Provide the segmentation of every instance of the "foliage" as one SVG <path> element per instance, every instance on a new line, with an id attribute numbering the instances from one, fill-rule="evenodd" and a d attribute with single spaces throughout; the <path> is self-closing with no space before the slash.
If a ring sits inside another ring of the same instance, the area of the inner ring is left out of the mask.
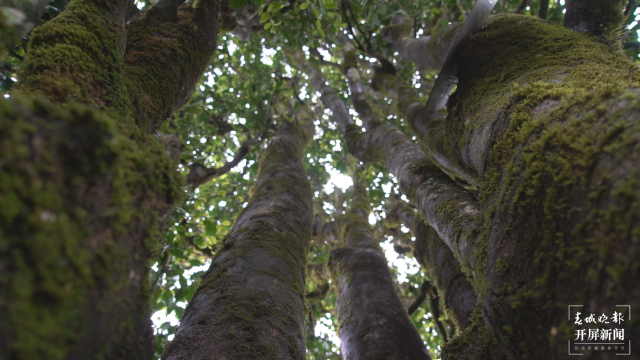
<path id="1" fill-rule="evenodd" d="M 150 276 L 154 326 L 157 336 L 157 356 L 161 355 L 164 346 L 173 336 L 184 310 L 212 256 L 248 199 L 257 172 L 260 156 L 279 125 L 293 113 L 298 102 L 288 100 L 296 96 L 312 105 L 317 118 L 314 141 L 308 149 L 306 169 L 315 193 L 314 201 L 318 213 L 326 212 L 327 222 L 344 210 L 348 195 L 330 184 L 343 178 L 354 162 L 346 154 L 345 145 L 329 113 L 319 101 L 318 96 L 306 81 L 307 75 L 298 71 L 286 55 L 287 51 L 301 49 L 321 67 L 329 83 L 350 106 L 349 92 L 339 65 L 342 61 L 337 33 L 352 25 L 359 41 L 369 38 L 372 51 L 368 54 L 360 53 L 360 68 L 366 84 L 373 76 L 374 53 L 389 60 L 396 66 L 398 78 L 418 88 L 421 96 L 426 97 L 437 73 L 419 72 L 410 64 L 403 63 L 379 35 L 382 28 L 390 24 L 391 15 L 402 9 L 415 20 L 414 33 L 417 37 L 435 33 L 450 23 L 463 20 L 472 8 L 473 0 L 350 0 L 350 11 L 344 12 L 337 0 L 231 0 L 231 7 L 239 12 L 253 4 L 262 29 L 244 41 L 232 33 L 221 34 L 218 39 L 218 49 L 191 99 L 160 132 L 178 135 L 182 143 L 179 170 L 186 176 L 195 162 L 210 168 L 219 167 L 232 158 L 247 139 L 259 139 L 242 162 L 230 172 L 195 189 L 185 189 L 185 201 L 176 208 L 162 237 L 163 249 L 158 255 Z M 381 164 L 367 164 L 365 173 L 373 212 L 370 220 L 378 237 L 388 245 L 411 236 L 385 222 L 385 210 L 399 195 L 397 183 Z M 309 317 L 307 343 L 308 359 L 337 359 L 340 351 L 327 333 L 314 333 L 314 329 L 330 329 L 334 319 L 335 291 L 331 287 L 323 298 L 308 300 Z M 442 339 L 426 302 L 410 317 L 434 356 Z M 409 253 L 402 255 L 410 265 L 411 273 L 399 272 L 398 293 L 407 306 L 413 301 L 424 278 Z M 8 91 L 16 80 L 15 73 L 24 55 L 28 35 L 7 55 L 5 63 L 0 65 L 0 90 Z M 628 57 L 640 58 L 638 38 L 640 10 L 632 6 L 628 11 L 626 23 L 629 32 L 623 41 Z M 369 100 L 378 116 L 410 133 L 390 99 L 370 96 Z M 317 240 L 312 245 L 308 260 L 310 266 L 325 263 L 333 244 Z M 550 1 L 548 21 L 563 22 L 564 0 Z M 521 4 L 521 0 L 499 0 L 494 13 L 515 12 Z M 66 6 L 67 0 L 52 0 L 43 21 L 51 19 Z M 541 1 L 531 0 L 524 11 L 524 15 L 537 16 Z M 307 289 L 310 294 L 320 286 L 310 273 Z M 135 1 L 143 12 L 153 5 L 153 0 Z M 387 251 L 387 257 L 401 256 Z M 449 323 L 444 312 L 440 320 Z"/>

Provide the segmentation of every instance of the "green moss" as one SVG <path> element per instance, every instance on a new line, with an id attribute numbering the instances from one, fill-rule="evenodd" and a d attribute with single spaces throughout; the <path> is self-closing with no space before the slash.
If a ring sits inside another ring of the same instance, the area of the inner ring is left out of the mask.
<path id="1" fill-rule="evenodd" d="M 98 8 L 92 1 L 76 0 L 71 2 L 63 13 L 35 29 L 31 35 L 25 62 L 18 75 L 19 81 L 16 93 L 31 96 L 39 96 L 57 103 L 82 103 L 101 109 L 108 109 L 113 115 L 120 116 L 128 114 L 131 110 L 129 98 L 123 78 L 124 28 L 124 23 L 113 19 L 109 12 Z"/>
<path id="2" fill-rule="evenodd" d="M 639 233 L 639 178 L 638 158 L 639 130 L 636 110 L 640 105 L 640 73 L 636 66 L 606 46 L 585 35 L 529 17 L 502 16 L 493 18 L 483 32 L 476 35 L 464 45 L 460 55 L 460 79 L 457 91 L 451 98 L 448 130 L 460 146 L 467 146 L 474 130 L 493 120 L 494 132 L 479 196 L 485 210 L 487 236 L 492 240 L 493 263 L 488 264 L 487 283 L 493 294 L 485 305 L 495 324 L 494 330 L 507 343 L 522 347 L 518 352 L 522 358 L 535 358 L 550 351 L 549 347 L 566 346 L 566 338 L 549 338 L 550 327 L 560 328 L 566 304 L 583 303 L 584 299 L 602 311 L 620 301 L 629 301 L 630 284 L 637 283 L 638 245 L 632 234 Z"/>
<path id="3" fill-rule="evenodd" d="M 21 103 L 0 99 L 1 167 L 0 200 L 4 204 L 0 216 L 0 230 L 1 246 L 10 256 L 0 280 L 9 290 L 1 311 L 9 316 L 11 359 L 62 359 L 90 327 L 91 314 L 104 313 L 108 317 L 101 320 L 106 332 L 125 335 L 135 318 L 135 307 L 146 304 L 146 287 L 149 254 L 157 249 L 156 239 L 160 230 L 159 211 L 166 211 L 179 194 L 180 179 L 174 165 L 166 156 L 159 143 L 129 125 L 118 123 L 92 108 L 71 104 L 66 107 L 55 106 L 41 100 L 26 100 Z M 109 340 L 96 350 L 104 355 L 111 352 Z M 98 303 L 87 303 L 89 296 L 94 296 Z"/>
<path id="4" fill-rule="evenodd" d="M 208 14 L 209 18 L 198 24 L 198 11 L 210 11 L 196 8 L 201 4 L 181 6 L 177 13 L 153 7 L 142 19 L 133 22 L 127 26 L 127 50 L 124 56 L 126 79 L 132 98 L 134 110 L 133 115 L 139 126 L 151 133 L 165 121 L 188 100 L 201 77 L 216 47 L 216 38 L 218 29 L 217 22 L 220 12 Z M 215 1 L 203 7 L 220 7 L 220 2 Z M 226 15 L 223 20 L 227 26 L 230 20 Z"/>
<path id="5" fill-rule="evenodd" d="M 442 344 L 441 359 L 447 360 L 450 359 L 491 359 L 495 360 L 507 358 L 500 352 L 500 343 L 486 324 L 481 311 L 481 305 L 477 305 L 474 309 L 470 317 L 470 325 L 463 331 L 446 343 Z"/>

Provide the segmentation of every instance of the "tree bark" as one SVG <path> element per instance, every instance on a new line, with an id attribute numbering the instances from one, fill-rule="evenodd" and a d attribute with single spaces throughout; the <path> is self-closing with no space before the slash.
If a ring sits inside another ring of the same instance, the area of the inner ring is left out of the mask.
<path id="1" fill-rule="evenodd" d="M 339 233 L 342 247 L 332 250 L 329 261 L 330 271 L 338 293 L 336 304 L 336 312 L 343 359 L 395 360 L 400 359 L 430 359 L 425 346 L 417 331 L 411 322 L 396 292 L 387 264 L 386 258 L 373 238 L 367 219 L 370 211 L 366 185 L 361 177 L 355 177 L 353 191 L 348 211 L 338 222 L 339 226 L 333 228 Z"/>
<path id="2" fill-rule="evenodd" d="M 189 303 L 174 339 L 168 346 L 163 359 L 186 359 L 218 357 L 232 359 L 306 359 L 304 324 L 306 315 L 304 299 L 306 260 L 310 240 L 313 211 L 311 202 L 312 192 L 303 167 L 304 150 L 314 136 L 313 118 L 307 114 L 299 124 L 285 122 L 261 159 L 258 177 L 248 204 L 237 220 L 207 272 L 203 276 L 197 291 Z"/>
<path id="3" fill-rule="evenodd" d="M 566 11 L 564 19 L 564 25 L 573 30 L 580 32 L 585 32 L 593 36 L 602 37 L 606 40 L 610 40 L 617 36 L 624 19 L 624 9 L 630 0 L 567 0 L 565 7 Z"/>
<path id="4" fill-rule="evenodd" d="M 636 268 L 639 255 L 637 236 L 640 224 L 638 183 L 640 167 L 638 116 L 640 73 L 635 65 L 593 38 L 529 17 L 507 15 L 492 17 L 483 31 L 468 39 L 457 57 L 460 75 L 457 90 L 449 100 L 446 124 L 446 142 L 473 156 L 457 166 L 483 165 L 476 167 L 482 181 L 479 194 L 487 231 L 479 235 L 488 241 L 486 282 L 488 291 L 478 293 L 484 300 L 483 315 L 492 331 L 500 338 L 505 352 L 511 357 L 560 358 L 565 357 L 567 340 L 574 338 L 573 325 L 566 322 L 567 304 L 584 304 L 586 313 L 610 312 L 620 303 L 637 306 L 640 290 Z M 637 333 L 637 323 L 632 323 L 630 333 Z M 478 152 L 477 143 L 489 144 Z"/>
<path id="5" fill-rule="evenodd" d="M 37 28 L 32 33 L 28 46 L 26 59 L 18 74 L 19 81 L 13 93 L 17 96 L 34 96 L 47 99 L 55 103 L 83 103 L 108 112 L 119 117 L 124 117 L 131 112 L 131 104 L 123 77 L 123 56 L 126 44 L 125 21 L 129 0 L 108 1 L 104 0 L 72 0 L 61 14 Z"/>
<path id="6" fill-rule="evenodd" d="M 387 214 L 387 219 L 393 222 L 399 222 L 411 229 L 415 237 L 414 254 L 415 258 L 425 271 L 426 276 L 435 284 L 439 294 L 443 297 L 445 308 L 459 330 L 463 330 L 471 323 L 469 318 L 476 303 L 476 296 L 472 286 L 460 269 L 460 265 L 449 248 L 440 238 L 434 229 L 422 221 L 406 203 L 398 202 Z"/>
<path id="7" fill-rule="evenodd" d="M 180 179 L 173 162 L 165 155 L 163 147 L 154 139 L 143 134 L 137 128 L 124 125 L 93 109 L 74 104 L 62 108 L 42 100 L 8 101 L 3 98 L 0 102 L 0 151 L 3 161 L 0 167 L 0 201 L 4 205 L 0 215 L 0 327 L 0 357 L 10 359 L 147 359 L 154 353 L 155 341 L 150 325 L 148 303 L 149 286 L 148 282 L 149 260 L 158 250 L 157 238 L 172 209 L 171 205 L 179 196 Z"/>
<path id="8" fill-rule="evenodd" d="M 136 114 L 125 78 L 126 17 L 133 4 L 131 0 L 72 0 L 62 13 L 33 31 L 28 46 L 27 55 L 18 75 L 18 84 L 9 101 L 1 99 L 2 154 L 0 198 L 6 210 L 0 213 L 0 232 L 2 236 L 0 263 L 3 273 L 0 279 L 0 357 L 23 359 L 139 359 L 152 357 L 155 346 L 149 318 L 149 261 L 159 249 L 157 239 L 179 195 L 182 181 L 172 160 L 157 138 L 145 134 L 135 123 Z M 217 28 L 217 10 L 201 12 L 210 18 L 199 20 L 208 29 Z M 186 77 L 197 78 L 201 75 L 200 64 Z M 202 38 L 204 48 L 211 47 L 210 38 Z M 199 6 L 206 7 L 218 2 L 201 1 Z M 163 58 L 166 54 L 156 53 L 156 60 Z M 195 19 L 199 15 L 197 6 L 193 11 Z M 136 91 L 146 91 L 140 85 Z"/>
<path id="9" fill-rule="evenodd" d="M 405 61 L 414 63 L 420 70 L 439 70 L 445 62 L 451 47 L 461 29 L 461 23 L 456 23 L 446 27 L 436 34 L 429 36 L 423 36 L 417 39 L 413 37 L 413 19 L 409 18 L 402 10 L 392 16 L 392 25 L 384 29 L 381 34 L 385 40 L 389 41 L 394 51 L 399 53 Z"/>
<path id="10" fill-rule="evenodd" d="M 388 124 L 379 125 L 363 134 L 350 116 L 344 103 L 325 82 L 319 70 L 298 56 L 295 61 L 301 69 L 309 74 L 310 82 L 315 89 L 320 91 L 322 102 L 332 110 L 333 118 L 338 124 L 338 129 L 344 129 L 343 133 L 347 141 L 349 152 L 362 161 L 384 161 L 389 171 L 397 177 L 400 189 L 420 210 L 437 231 L 463 265 L 470 276 L 475 272 L 484 273 L 477 265 L 475 254 L 481 254 L 480 250 L 484 245 L 477 240 L 481 222 L 479 210 L 474 196 L 459 186 L 445 174 L 429 159 L 420 146 L 416 144 L 397 128 Z M 353 76 L 350 80 L 350 88 L 354 88 L 360 78 L 354 64 L 349 63 L 343 66 L 349 76 Z M 357 102 L 357 103 L 368 107 L 367 103 Z M 357 90 L 352 90 L 352 94 L 357 94 Z M 409 100 L 417 105 L 417 101 Z"/>
<path id="11" fill-rule="evenodd" d="M 127 26 L 127 45 L 124 57 L 125 69 L 125 78 L 132 98 L 133 110 L 132 114 L 139 126 L 151 133 L 173 113 L 185 104 L 201 77 L 215 50 L 219 26 L 218 18 L 226 18 L 230 10 L 222 7 L 224 1 L 214 0 L 201 0 L 193 4 L 184 0 L 163 0 L 146 12 L 143 18 L 133 22 Z"/>

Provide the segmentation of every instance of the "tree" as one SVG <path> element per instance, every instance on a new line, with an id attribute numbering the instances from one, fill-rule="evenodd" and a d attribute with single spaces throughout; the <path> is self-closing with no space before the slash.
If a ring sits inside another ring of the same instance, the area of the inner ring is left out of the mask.
<path id="1" fill-rule="evenodd" d="M 155 346 L 148 319 L 152 308 L 182 319 L 180 326 L 165 320 L 155 325 L 156 357 L 170 338 L 165 359 L 215 352 L 229 357 L 274 358 L 329 358 L 358 352 L 357 328 L 379 333 L 362 310 L 403 305 L 431 353 L 446 358 L 562 358 L 577 326 L 564 318 L 569 304 L 582 304 L 592 313 L 611 312 L 620 303 L 636 305 L 638 297 L 638 81 L 636 33 L 626 36 L 619 29 L 637 30 L 635 1 L 500 1 L 484 26 L 467 37 L 461 27 L 472 8 L 473 1 L 259 1 L 148 1 L 56 0 L 49 5 L 2 3 L 3 86 L 10 89 L 0 105 L 2 133 L 2 226 L 1 358 L 149 358 Z M 413 255 L 425 269 L 402 280 L 382 276 L 386 291 L 366 296 L 372 307 L 354 308 L 349 297 L 380 279 L 366 274 L 385 271 L 375 241 L 368 240 L 364 251 L 346 240 L 355 220 L 376 224 L 361 237 L 393 244 L 399 254 Z M 363 167 L 350 193 L 324 189 L 330 176 Z M 375 265 L 351 270 L 339 254 L 366 252 L 375 257 Z M 343 347 L 342 352 L 313 328 L 331 322 L 338 325 Z M 416 340 L 404 314 L 388 320 Z M 638 333 L 638 321 L 629 322 L 628 337 Z M 378 354 L 399 344 L 390 341 Z M 368 187 L 369 200 L 363 200 L 363 186 Z M 41 24 L 29 32 L 45 10 Z"/>

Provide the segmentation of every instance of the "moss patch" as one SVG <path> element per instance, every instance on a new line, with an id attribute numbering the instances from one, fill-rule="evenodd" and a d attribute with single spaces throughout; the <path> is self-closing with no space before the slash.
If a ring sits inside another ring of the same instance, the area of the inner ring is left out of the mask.
<path id="1" fill-rule="evenodd" d="M 8 101 L 0 99 L 0 132 L 1 142 L 0 201 L 3 205 L 0 215 L 0 246 L 7 256 L 2 258 L 4 269 L 1 279 L 2 287 L 9 289 L 1 310 L 10 320 L 0 332 L 8 334 L 10 358 L 25 359 L 63 359 L 85 334 L 92 333 L 98 325 L 109 334 L 96 334 L 97 354 L 110 354 L 110 343 L 117 340 L 113 333 L 124 334 L 135 327 L 137 307 L 145 308 L 148 289 L 147 278 L 149 255 L 158 250 L 156 239 L 159 235 L 161 216 L 179 196 L 180 177 L 159 143 L 130 125 L 118 123 L 92 108 L 78 105 L 55 106 L 41 100 Z"/>

